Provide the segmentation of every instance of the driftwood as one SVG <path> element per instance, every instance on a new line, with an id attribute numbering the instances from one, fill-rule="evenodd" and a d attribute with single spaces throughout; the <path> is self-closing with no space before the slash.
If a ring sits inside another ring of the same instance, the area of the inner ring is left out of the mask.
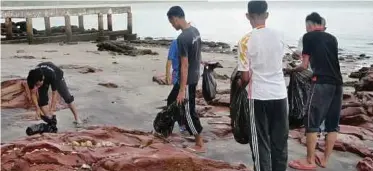
<path id="1" fill-rule="evenodd" d="M 104 51 L 104 50 L 117 52 L 122 54 L 130 56 L 145 55 L 158 55 L 158 53 L 153 51 L 149 49 L 138 49 L 131 45 L 131 44 L 123 42 L 107 41 L 99 43 L 97 45 L 99 51 Z"/>

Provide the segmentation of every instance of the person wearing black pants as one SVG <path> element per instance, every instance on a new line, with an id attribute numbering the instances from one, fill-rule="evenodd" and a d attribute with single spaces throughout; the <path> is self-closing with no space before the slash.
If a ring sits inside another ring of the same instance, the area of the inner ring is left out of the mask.
<path id="1" fill-rule="evenodd" d="M 182 30 L 182 33 L 178 36 L 177 41 L 178 56 L 180 62 L 178 75 L 179 81 L 177 85 L 175 85 L 170 95 L 172 96 L 171 100 L 175 99 L 178 104 L 183 104 L 187 99 L 188 103 L 185 104 L 185 120 L 187 129 L 195 138 L 195 146 L 186 148 L 192 152 L 201 153 L 205 152 L 203 139 L 201 135 L 202 127 L 196 112 L 195 103 L 196 91 L 196 87 L 198 83 L 200 77 L 200 73 L 201 53 L 202 43 L 200 35 L 198 29 L 192 26 L 186 21 L 185 16 L 183 9 L 179 6 L 172 6 L 167 13 L 168 19 L 172 26 L 177 30 Z"/>
<path id="2" fill-rule="evenodd" d="M 74 123 L 76 127 L 80 127 L 81 122 L 79 118 L 74 103 L 73 105 L 74 97 L 70 93 L 64 78 L 64 73 L 61 69 L 51 62 L 42 62 L 33 69 L 29 71 L 27 78 L 27 83 L 31 91 L 32 100 L 35 106 L 36 110 L 36 118 L 38 119 L 39 117 L 48 123 L 53 122 L 48 120 L 52 118 L 55 120 L 55 115 L 52 113 L 55 111 L 57 100 L 57 93 L 62 97 L 72 112 L 75 120 Z M 49 101 L 48 92 L 50 86 L 52 90 L 52 96 L 50 105 L 48 105 Z M 53 123 L 57 123 L 54 120 Z"/>
<path id="3" fill-rule="evenodd" d="M 267 5 L 266 1 L 259 1 L 253 0 L 248 3 L 248 12 L 246 16 L 250 23 L 253 29 L 249 34 L 244 35 L 238 44 L 238 71 L 242 72 L 241 78 L 238 82 L 240 86 L 247 85 L 248 99 L 248 113 L 250 120 L 250 138 L 249 142 L 251 148 L 255 171 L 286 171 L 288 155 L 288 146 L 287 142 L 289 130 L 287 93 L 285 81 L 282 69 L 282 62 L 284 51 L 284 46 L 281 34 L 274 30 L 265 26 L 267 17 L 268 19 Z"/>
<path id="4" fill-rule="evenodd" d="M 182 119 L 178 120 L 179 125 L 186 125 L 186 128 L 190 135 L 200 134 L 203 128 L 200 122 L 199 117 L 196 111 L 195 104 L 196 90 L 197 84 L 191 84 L 190 86 L 189 84 L 186 93 L 186 98 L 189 102 L 185 104 L 185 114 L 187 115 L 180 118 Z M 176 101 L 177 97 L 178 96 L 180 87 L 179 84 L 175 84 L 168 97 L 167 100 L 168 105 L 169 105 Z"/>

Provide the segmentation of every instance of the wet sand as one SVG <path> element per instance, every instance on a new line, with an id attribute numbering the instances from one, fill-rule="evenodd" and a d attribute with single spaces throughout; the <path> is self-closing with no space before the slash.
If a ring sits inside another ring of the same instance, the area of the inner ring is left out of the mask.
<path id="1" fill-rule="evenodd" d="M 78 45 L 64 45 L 54 44 L 32 45 L 23 44 L 11 45 L 2 45 L 1 60 L 1 75 L 2 81 L 27 76 L 28 71 L 42 61 L 51 61 L 58 65 L 88 65 L 102 70 L 102 72 L 83 74 L 75 69 L 64 69 L 65 78 L 71 92 L 75 97 L 75 101 L 81 118 L 87 122 L 85 125 L 113 125 L 125 128 L 151 131 L 154 118 L 158 111 L 157 107 L 163 106 L 172 86 L 161 86 L 156 83 L 152 82 L 153 75 L 164 73 L 167 52 L 167 48 L 150 48 L 160 54 L 155 56 L 146 55 L 133 57 L 121 55 L 114 55 L 110 52 L 102 51 L 98 52 L 96 44 L 80 41 Z M 224 139 L 210 140 L 206 145 L 209 151 L 203 156 L 235 163 L 243 163 L 249 167 L 253 165 L 249 146 L 236 143 L 233 138 Z M 2 109 L 1 142 L 7 142 L 26 135 L 25 130 L 27 126 L 40 122 L 21 119 L 20 115 L 24 115 L 25 109 Z M 356 163 L 362 158 L 350 153 L 334 152 L 328 169 L 317 169 L 326 171 L 339 170 L 355 170 Z M 235 60 L 234 55 L 211 53 L 203 53 L 203 61 L 220 61 L 225 68 L 215 70 L 220 74 L 226 74 L 230 76 L 235 66 Z M 72 122 L 73 118 L 70 110 L 66 109 L 57 112 L 59 131 L 74 130 Z M 289 139 L 289 160 L 295 159 L 305 155 L 305 147 L 294 140 Z M 341 69 L 346 73 L 359 67 L 357 63 L 350 63 Z M 117 88 L 107 88 L 97 84 L 109 82 L 114 83 L 120 87 Z M 36 59 L 29 59 L 11 58 L 16 55 L 25 55 L 34 56 Z M 225 89 L 229 87 L 228 83 L 218 82 L 218 89 Z M 205 131 L 211 129 L 203 117 L 202 121 Z M 17 53 L 17 50 L 24 50 L 24 52 Z M 173 132 L 178 133 L 177 126 Z M 199 88 L 202 85 L 200 81 Z"/>

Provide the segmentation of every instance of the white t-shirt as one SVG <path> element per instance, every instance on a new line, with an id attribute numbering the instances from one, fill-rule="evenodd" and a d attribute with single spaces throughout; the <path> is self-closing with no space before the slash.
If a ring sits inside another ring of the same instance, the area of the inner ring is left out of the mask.
<path id="1" fill-rule="evenodd" d="M 272 100 L 283 99 L 287 97 L 287 91 L 284 77 L 282 69 L 283 65 L 282 61 L 284 53 L 284 45 L 282 42 L 283 38 L 280 34 L 273 30 L 269 28 L 259 28 L 252 31 L 252 32 L 246 35 L 239 41 L 238 46 L 238 71 L 252 71 L 251 88 L 251 98 L 259 100 Z M 248 92 L 250 93 L 250 89 Z"/>

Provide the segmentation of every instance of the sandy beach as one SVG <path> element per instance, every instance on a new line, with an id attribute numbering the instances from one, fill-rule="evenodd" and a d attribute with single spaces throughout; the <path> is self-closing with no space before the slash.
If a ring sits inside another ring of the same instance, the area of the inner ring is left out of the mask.
<path id="1" fill-rule="evenodd" d="M 36 45 L 19 44 L 15 45 L 2 45 L 1 60 L 1 77 L 2 81 L 18 78 L 23 78 L 27 76 L 28 71 L 42 61 L 51 61 L 59 65 L 86 65 L 103 70 L 100 72 L 83 74 L 74 69 L 64 69 L 65 77 L 71 92 L 75 96 L 75 100 L 80 116 L 85 121 L 85 126 L 96 125 L 111 125 L 125 128 L 149 131 L 153 129 L 153 120 L 159 111 L 158 107 L 164 106 L 168 94 L 172 87 L 159 85 L 151 80 L 154 75 L 163 74 L 165 69 L 165 62 L 168 49 L 163 47 L 152 47 L 151 50 L 160 53 L 154 56 L 147 55 L 134 57 L 116 54 L 105 51 L 97 51 L 96 43 L 80 42 L 75 45 L 48 44 Z M 221 139 L 209 139 L 207 145 L 208 152 L 202 156 L 214 159 L 222 160 L 233 163 L 242 163 L 250 167 L 252 162 L 249 146 L 236 143 L 232 137 Z M 18 138 L 26 136 L 25 131 L 26 127 L 42 121 L 35 121 L 22 117 L 25 113 L 34 114 L 22 109 L 1 109 L 1 143 L 8 142 Z M 362 158 L 347 152 L 334 152 L 328 168 L 318 170 L 356 170 L 356 164 Z M 225 68 L 216 69 L 216 73 L 230 75 L 235 66 L 235 55 L 215 53 L 203 53 L 203 61 L 219 61 Z M 65 109 L 57 112 L 59 132 L 76 130 L 73 126 L 73 116 L 69 110 Z M 305 156 L 305 147 L 296 141 L 289 138 L 289 160 Z M 352 62 L 342 63 L 342 71 L 346 77 L 349 73 L 367 62 L 363 60 Z M 201 118 L 204 128 L 204 134 L 208 134 L 211 126 L 207 123 L 208 119 Z M 229 89 L 229 81 L 218 81 L 218 89 Z M 118 88 L 108 88 L 97 84 L 102 83 L 110 83 L 118 84 Z M 13 58 L 17 55 L 22 56 L 26 55 L 35 57 L 35 59 L 27 59 Z M 177 128 L 173 131 L 178 133 Z M 201 81 L 198 86 L 201 87 Z"/>

